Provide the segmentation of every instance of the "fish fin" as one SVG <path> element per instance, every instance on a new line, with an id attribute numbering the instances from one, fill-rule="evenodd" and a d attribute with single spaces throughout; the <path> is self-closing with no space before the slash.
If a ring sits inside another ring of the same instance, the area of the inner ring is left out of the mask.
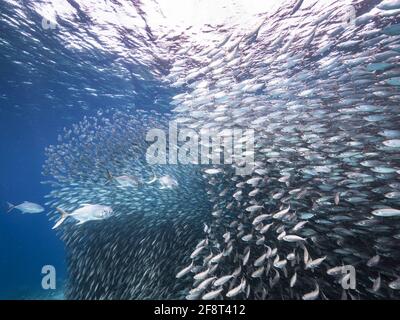
<path id="1" fill-rule="evenodd" d="M 63 210 L 57 207 L 56 209 L 61 215 L 61 217 L 56 223 L 53 227 L 52 229 L 55 229 L 59 227 L 66 219 L 66 218 L 70 215 Z"/>
<path id="2" fill-rule="evenodd" d="M 245 292 L 246 288 L 247 285 L 246 280 L 242 279 L 241 284 L 241 288 L 240 292 Z"/>
<path id="3" fill-rule="evenodd" d="M 86 220 L 81 220 L 75 225 L 81 225 L 85 223 L 86 222 L 88 221 Z"/>
<path id="4" fill-rule="evenodd" d="M 7 213 L 8 213 L 13 210 L 16 206 L 12 204 L 9 202 L 7 202 L 8 208 Z"/>

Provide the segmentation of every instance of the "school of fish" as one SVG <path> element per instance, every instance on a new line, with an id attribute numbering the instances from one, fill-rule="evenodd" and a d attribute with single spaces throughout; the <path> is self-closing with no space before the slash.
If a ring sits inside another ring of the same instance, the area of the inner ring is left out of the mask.
<path id="1" fill-rule="evenodd" d="M 49 147 L 44 172 L 53 188 L 48 205 L 67 213 L 77 211 L 84 203 L 112 207 L 111 217 L 81 225 L 64 221 L 58 225 L 68 252 L 69 281 L 67 297 L 79 299 L 288 299 L 398 299 L 400 287 L 400 170 L 400 2 L 396 0 L 372 1 L 333 1 L 297 0 L 284 2 L 277 11 L 258 15 L 259 23 L 253 31 L 225 30 L 225 38 L 208 46 L 196 46 L 183 40 L 179 49 L 173 52 L 172 67 L 163 82 L 179 91 L 171 100 L 172 115 L 137 111 L 131 113 L 117 112 L 84 120 L 60 136 L 58 145 Z M 235 170 L 241 163 L 202 166 L 198 165 L 148 165 L 144 158 L 147 146 L 144 136 L 149 128 L 166 128 L 167 119 L 173 119 L 183 128 L 199 130 L 206 127 L 220 133 L 232 128 L 251 129 L 255 132 L 252 169 L 249 175 L 238 175 Z M 346 265 L 356 269 L 356 288 L 343 288 L 349 274 L 342 272 Z"/>
<path id="2" fill-rule="evenodd" d="M 162 128 L 166 125 L 159 121 L 160 115 L 156 113 L 138 111 L 133 114 L 122 112 L 107 112 L 99 116 L 85 119 L 59 137 L 59 145 L 49 146 L 46 152 L 48 159 L 44 167 L 43 174 L 52 178 L 42 183 L 51 185 L 53 191 L 48 196 L 46 206 L 54 209 L 50 214 L 50 219 L 55 220 L 54 228 L 65 242 L 69 276 L 65 296 L 70 299 L 169 299 L 177 296 L 184 288 L 184 284 L 175 283 L 175 275 L 181 266 L 188 262 L 192 244 L 201 238 L 203 226 L 197 222 L 205 219 L 210 209 L 207 199 L 199 168 L 187 166 L 148 165 L 145 156 L 148 144 L 145 139 L 147 131 L 152 128 Z"/>

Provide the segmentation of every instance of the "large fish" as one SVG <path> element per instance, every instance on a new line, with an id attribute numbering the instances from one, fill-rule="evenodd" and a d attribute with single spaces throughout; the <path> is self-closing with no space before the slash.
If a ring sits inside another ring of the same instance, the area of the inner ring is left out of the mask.
<path id="1" fill-rule="evenodd" d="M 8 204 L 8 208 L 7 212 L 11 212 L 12 210 L 16 209 L 20 211 L 24 214 L 28 213 L 32 214 L 39 213 L 43 212 L 45 210 L 41 205 L 34 203 L 26 201 L 24 201 L 24 202 L 18 205 L 14 205 L 10 203 L 6 203 Z"/>
<path id="2" fill-rule="evenodd" d="M 101 205 L 95 204 L 82 204 L 81 207 L 75 210 L 71 213 L 68 213 L 63 210 L 59 208 L 56 208 L 61 215 L 61 217 L 53 227 L 53 230 L 57 228 L 69 217 L 70 217 L 78 221 L 77 225 L 80 225 L 89 221 L 100 220 L 106 219 L 112 216 L 113 212 L 112 208 L 108 206 Z"/>

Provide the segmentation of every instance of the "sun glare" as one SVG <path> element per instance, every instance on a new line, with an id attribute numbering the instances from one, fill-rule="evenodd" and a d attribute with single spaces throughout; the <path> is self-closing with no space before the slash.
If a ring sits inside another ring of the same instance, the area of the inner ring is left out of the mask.
<path id="1" fill-rule="evenodd" d="M 267 0 L 263 1 L 257 0 L 158 0 L 159 7 L 162 14 L 162 20 L 157 21 L 160 25 L 164 25 L 170 27 L 181 27 L 186 28 L 191 26 L 196 27 L 200 27 L 208 24 L 213 25 L 220 25 L 232 20 L 236 22 L 242 22 L 254 18 L 254 14 L 265 12 L 271 10 L 281 1 L 277 0 Z"/>

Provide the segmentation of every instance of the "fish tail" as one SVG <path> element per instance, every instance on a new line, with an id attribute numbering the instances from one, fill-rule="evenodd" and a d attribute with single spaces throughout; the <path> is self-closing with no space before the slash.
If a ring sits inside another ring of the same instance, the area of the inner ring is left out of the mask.
<path id="1" fill-rule="evenodd" d="M 58 227 L 65 221 L 68 216 L 68 213 L 67 213 L 63 210 L 57 207 L 56 209 L 61 215 L 61 217 L 56 223 L 53 227 L 52 229 L 56 229 Z"/>
<path id="2" fill-rule="evenodd" d="M 157 181 L 157 177 L 154 173 L 154 177 L 149 181 L 145 183 L 150 184 L 151 184 Z"/>
<path id="3" fill-rule="evenodd" d="M 14 205 L 9 202 L 7 202 L 8 208 L 7 213 L 8 213 L 14 209 L 15 207 L 15 205 Z"/>
<path id="4" fill-rule="evenodd" d="M 106 176 L 107 174 L 106 180 L 107 178 L 106 184 L 112 181 L 113 180 L 113 176 L 109 170 L 107 168 L 106 171 Z"/>

